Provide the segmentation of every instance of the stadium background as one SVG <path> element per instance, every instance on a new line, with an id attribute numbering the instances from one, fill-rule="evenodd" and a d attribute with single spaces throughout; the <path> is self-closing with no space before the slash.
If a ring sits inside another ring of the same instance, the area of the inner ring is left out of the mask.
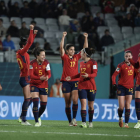
<path id="1" fill-rule="evenodd" d="M 97 51 L 92 57 L 94 59 L 98 62 L 98 74 L 96 78 L 95 78 L 97 86 L 97 93 L 96 98 L 100 108 L 95 111 L 98 114 L 99 111 L 106 112 L 105 118 L 98 119 L 98 121 L 118 121 L 118 118 L 113 120 L 113 112 L 111 118 L 109 113 L 114 111 L 117 106 L 117 99 L 116 94 L 111 89 L 111 76 L 118 64 L 124 60 L 124 50 L 129 49 L 133 51 L 134 59 L 136 62 L 139 51 L 140 29 L 139 25 L 135 25 L 134 20 L 132 25 L 127 25 L 127 21 L 125 24 L 125 20 L 128 14 L 133 14 L 131 7 L 135 6 L 136 14 L 139 14 L 139 0 L 113 0 L 114 5 L 111 0 L 81 0 L 79 4 L 83 4 L 84 3 L 86 7 L 84 12 L 80 12 L 76 14 L 76 20 L 80 23 L 77 25 L 72 25 L 76 22 L 70 22 L 70 26 L 69 24 L 68 27 L 75 27 L 73 29 L 81 27 L 79 34 L 79 29 L 77 29 L 78 32 L 73 31 L 72 35 L 74 38 L 74 44 L 76 47 L 76 51 L 80 51 L 80 43 L 78 40 L 78 35 L 81 36 L 87 30 L 83 27 L 87 27 L 83 20 L 84 19 L 90 16 L 96 17 L 96 13 L 100 12 L 101 21 L 105 22 L 101 25 L 96 25 L 96 31 L 91 30 L 91 29 L 87 31 L 89 34 L 89 47 L 95 47 Z M 58 17 L 54 16 L 46 18 L 46 17 L 32 15 L 26 18 L 23 14 L 16 17 L 10 16 L 10 13 L 5 13 L 0 8 L 0 18 L 3 19 L 3 25 L 6 29 L 10 27 L 10 22 L 14 19 L 16 23 L 19 30 L 21 28 L 21 24 L 24 20 L 28 29 L 30 21 L 34 20 L 37 22 L 37 26 L 44 30 L 44 37 L 36 37 L 35 42 L 39 42 L 41 48 L 43 48 L 47 40 L 50 44 L 52 50 L 46 50 L 46 57 L 50 63 L 51 67 L 52 76 L 49 80 L 49 91 L 51 86 L 55 82 L 56 78 L 61 78 L 62 72 L 62 63 L 59 54 L 58 48 L 64 28 L 58 21 Z M 19 37 L 12 36 L 11 40 L 13 40 L 15 44 L 16 50 L 9 50 L 5 52 L 2 50 L 0 50 L 0 83 L 4 89 L 0 93 L 0 119 L 15 119 L 19 116 L 19 112 L 16 117 L 11 115 L 11 112 L 6 116 L 7 107 L 11 108 L 12 104 L 16 104 L 18 100 L 20 104 L 23 96 L 22 90 L 18 83 L 19 79 L 19 69 L 18 65 L 16 61 L 15 53 L 19 46 Z M 62 111 L 64 114 L 64 104 L 64 100 L 59 98 L 49 98 L 52 104 L 48 104 L 48 108 L 50 113 L 48 117 L 42 119 L 52 119 L 54 115 L 55 111 L 51 112 L 52 107 L 56 106 L 60 108 L 63 108 L 60 112 L 56 109 L 59 113 Z M 104 45 L 100 46 L 96 41 L 97 38 L 92 38 L 93 34 L 98 36 L 98 40 L 101 41 L 103 36 L 106 29 L 109 29 L 110 33 L 114 40 L 113 44 Z M 54 12 L 56 9 L 56 14 L 59 7 L 64 6 L 64 8 L 71 3 L 71 1 L 59 0 L 61 1 L 53 0 L 48 0 L 50 5 L 56 1 L 57 3 Z M 119 11 L 120 13 L 121 5 L 124 5 L 125 9 L 123 13 L 125 17 L 124 19 L 116 17 Z M 0 7 L 5 7 L 10 12 L 10 8 L 8 4 L 9 0 L 0 1 Z M 12 7 L 16 1 L 19 3 L 19 8 L 23 8 L 23 3 L 26 0 L 10 0 Z M 59 118 L 56 114 L 55 120 L 66 120 L 66 116 L 60 114 Z M 105 11 L 105 7 L 109 4 L 113 5 L 111 11 Z M 136 118 L 135 114 L 131 114 L 131 122 L 136 122 Z M 46 1 L 39 0 L 35 0 L 38 4 L 42 4 Z M 136 15 L 131 19 L 136 20 L 140 16 Z M 72 4 L 77 4 L 78 0 L 72 0 Z M 134 108 L 134 100 L 131 106 L 131 110 L 135 109 Z M 5 35 L 1 36 L 1 41 L 5 40 Z M 31 54 L 31 60 L 35 58 Z M 63 105 L 58 103 L 63 101 Z M 2 2 L 5 2 L 5 5 L 2 5 Z M 108 99 L 110 98 L 114 98 L 114 100 Z M 94 45 L 91 43 L 96 42 Z M 74 21 L 73 17 L 71 21 Z M 33 117 L 29 118 L 33 120 Z M 31 2 L 31 0 L 26 1 Z M 4 115 L 6 117 L 1 117 Z M 13 99 L 13 103 L 11 103 Z"/>

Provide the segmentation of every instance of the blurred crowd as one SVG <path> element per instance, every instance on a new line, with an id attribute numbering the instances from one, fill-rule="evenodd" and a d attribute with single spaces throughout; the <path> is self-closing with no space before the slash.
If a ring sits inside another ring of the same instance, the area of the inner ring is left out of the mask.
<path id="1" fill-rule="evenodd" d="M 12 0 L 9 0 L 8 4 L 6 5 L 4 0 L 0 0 L 0 17 L 21 17 L 19 18 L 27 17 L 35 18 L 36 17 L 40 17 L 45 19 L 48 18 L 54 18 L 58 20 L 59 31 L 67 31 L 67 42 L 71 43 L 75 45 L 77 41 L 79 50 L 83 47 L 84 42 L 84 38 L 81 32 L 87 32 L 89 35 L 88 41 L 89 43 L 89 47 L 95 47 L 97 51 L 103 51 L 103 46 L 107 46 L 113 44 L 114 44 L 114 39 L 110 34 L 110 30 L 105 30 L 103 36 L 99 37 L 96 29 L 100 26 L 106 26 L 106 22 L 102 16 L 101 18 L 101 14 L 113 13 L 120 27 L 125 26 L 129 26 L 133 27 L 140 26 L 140 10 L 139 12 L 140 4 L 140 0 L 99 0 L 99 6 L 101 7 L 101 11 L 97 11 L 96 13 L 91 13 L 91 6 L 89 2 L 85 0 L 43 0 L 39 2 L 35 0 L 27 1 L 23 1 L 23 5 L 20 6 L 18 1 L 12 4 Z M 18 28 L 14 20 L 10 21 L 11 25 L 7 28 L 4 27 L 2 18 L 0 18 L 0 50 L 3 51 L 7 50 L 7 46 L 11 47 L 11 49 L 15 49 L 14 43 L 11 39 L 11 37 L 18 37 L 22 36 L 26 38 L 29 33 L 29 29 L 26 25 L 26 22 L 22 22 L 21 28 Z M 38 30 L 38 35 L 36 36 L 41 38 L 44 37 L 44 31 L 41 27 L 40 28 L 35 20 L 30 23 L 35 25 L 35 30 Z M 44 44 L 44 50 L 51 50 L 51 45 L 46 40 Z M 32 47 L 40 44 L 35 42 Z M 2 37 L 6 38 L 2 41 Z M 117 6 L 118 10 L 115 10 Z M 61 26 L 63 29 L 61 30 Z M 73 33 L 78 32 L 75 34 Z"/>

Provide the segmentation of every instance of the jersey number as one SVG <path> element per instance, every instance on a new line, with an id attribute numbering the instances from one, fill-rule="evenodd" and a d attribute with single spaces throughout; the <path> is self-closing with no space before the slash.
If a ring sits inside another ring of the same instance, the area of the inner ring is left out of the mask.
<path id="1" fill-rule="evenodd" d="M 85 73 L 86 69 L 87 68 L 81 68 L 81 73 Z"/>
<path id="2" fill-rule="evenodd" d="M 131 88 L 130 87 L 129 92 L 133 93 L 133 88 Z"/>
<path id="3" fill-rule="evenodd" d="M 73 61 L 74 62 L 70 62 L 70 67 L 74 67 L 75 66 L 75 62 Z"/>
<path id="4" fill-rule="evenodd" d="M 42 70 L 39 70 L 39 75 L 42 75 Z"/>
<path id="5" fill-rule="evenodd" d="M 22 61 L 18 58 L 17 57 L 17 61 L 19 65 L 20 69 L 24 68 L 23 67 Z"/>
<path id="6" fill-rule="evenodd" d="M 75 85 L 75 87 L 78 87 L 78 82 L 76 82 Z"/>

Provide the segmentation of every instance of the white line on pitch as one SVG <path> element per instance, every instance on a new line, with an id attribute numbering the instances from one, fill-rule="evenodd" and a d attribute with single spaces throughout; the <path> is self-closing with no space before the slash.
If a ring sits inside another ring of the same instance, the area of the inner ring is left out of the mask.
<path id="1" fill-rule="evenodd" d="M 94 133 L 73 133 L 61 132 L 36 132 L 32 131 L 34 132 L 22 131 L 2 131 L 1 129 L 0 133 L 14 133 L 18 132 L 23 133 L 35 133 L 39 134 L 40 133 L 40 134 L 44 133 L 49 134 L 55 134 L 66 135 L 64 134 L 69 135 L 84 135 L 97 136 L 108 136 L 121 137 L 140 137 L 140 135 L 134 135 L 136 136 L 130 135 L 118 135 L 104 134 L 100 134 L 96 133 L 98 134 Z"/>

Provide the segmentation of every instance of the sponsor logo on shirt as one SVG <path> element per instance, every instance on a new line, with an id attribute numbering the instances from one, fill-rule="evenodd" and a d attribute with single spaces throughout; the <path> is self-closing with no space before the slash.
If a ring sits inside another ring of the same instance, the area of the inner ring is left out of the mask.
<path id="1" fill-rule="evenodd" d="M 120 69 L 118 66 L 116 70 L 118 72 Z"/>

